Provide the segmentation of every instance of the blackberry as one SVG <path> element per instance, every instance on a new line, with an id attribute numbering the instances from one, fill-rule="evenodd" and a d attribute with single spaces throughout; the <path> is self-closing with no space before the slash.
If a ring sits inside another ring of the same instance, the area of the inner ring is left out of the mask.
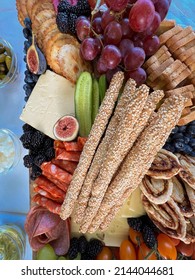
<path id="1" fill-rule="evenodd" d="M 54 140 L 49 137 L 46 137 L 46 138 L 43 144 L 43 148 L 46 150 L 51 147 L 53 147 L 54 141 Z"/>
<path id="2" fill-rule="evenodd" d="M 39 166 L 48 159 L 46 157 L 44 154 L 38 154 L 34 159 L 34 165 L 35 163 L 38 167 Z"/>
<path id="3" fill-rule="evenodd" d="M 154 248 L 155 245 L 157 241 L 156 238 L 154 231 L 149 225 L 145 224 L 143 227 L 142 233 L 143 239 L 145 243 L 150 249 Z"/>
<path id="4" fill-rule="evenodd" d="M 78 242 L 78 249 L 81 254 L 81 255 L 85 253 L 87 249 L 88 243 L 88 242 L 85 236 L 83 235 L 79 237 Z"/>
<path id="5" fill-rule="evenodd" d="M 139 218 L 127 218 L 128 225 L 135 230 L 139 232 L 141 232 L 143 227 L 143 219 L 142 221 L 141 217 L 137 217 Z"/>
<path id="6" fill-rule="evenodd" d="M 81 254 L 81 260 L 91 260 L 93 259 L 89 256 L 91 255 L 89 255 L 85 252 L 86 253 Z"/>
<path id="7" fill-rule="evenodd" d="M 43 143 L 45 138 L 45 135 L 41 132 L 37 130 L 36 130 L 34 134 L 33 133 L 33 137 L 31 141 L 32 147 L 36 148 L 40 147 Z"/>
<path id="8" fill-rule="evenodd" d="M 76 35 L 76 21 L 78 17 L 76 14 L 70 13 L 69 16 L 68 28 L 70 33 L 73 33 L 71 34 Z"/>
<path id="9" fill-rule="evenodd" d="M 35 129 L 31 126 L 29 124 L 25 123 L 22 127 L 24 133 L 30 131 L 34 131 Z"/>
<path id="10" fill-rule="evenodd" d="M 32 170 L 30 177 L 31 180 L 34 180 L 42 174 L 42 170 L 36 165 L 34 164 L 33 163 Z"/>
<path id="11" fill-rule="evenodd" d="M 74 13 L 79 16 L 83 15 L 88 16 L 91 14 L 91 10 L 90 6 L 88 2 L 88 0 L 78 0 L 77 4 L 76 5 L 71 7 L 71 12 Z"/>
<path id="12" fill-rule="evenodd" d="M 69 2 L 67 1 L 61 1 L 58 6 L 58 13 L 61 12 L 67 12 L 71 10 L 71 6 Z"/>
<path id="13" fill-rule="evenodd" d="M 93 259 L 97 258 L 96 257 L 101 251 L 103 247 L 103 245 L 101 241 L 97 239 L 91 239 L 88 243 L 87 250 L 87 254 Z"/>
<path id="14" fill-rule="evenodd" d="M 67 255 L 68 253 L 69 258 L 71 259 L 75 259 L 77 256 L 79 252 L 78 249 L 78 238 L 74 237 L 73 238 L 72 237 L 70 241 L 70 245 Z"/>
<path id="15" fill-rule="evenodd" d="M 34 134 L 34 132 L 32 131 L 28 131 L 24 133 L 20 138 L 21 141 L 24 148 L 29 149 L 32 147 L 31 142 L 32 144 L 31 140 L 32 142 L 32 138 Z"/>
<path id="16" fill-rule="evenodd" d="M 56 23 L 60 32 L 64 33 L 68 33 L 69 29 L 68 21 L 69 21 L 68 15 L 64 12 L 59 12 L 57 15 L 56 19 Z"/>
<path id="17" fill-rule="evenodd" d="M 50 160 L 55 157 L 55 151 L 53 147 L 48 148 L 45 152 L 45 155 L 48 161 L 49 160 Z"/>
<path id="18" fill-rule="evenodd" d="M 28 168 L 31 168 L 32 167 L 34 162 L 34 157 L 33 159 L 32 155 L 25 155 L 23 158 L 24 166 Z"/>

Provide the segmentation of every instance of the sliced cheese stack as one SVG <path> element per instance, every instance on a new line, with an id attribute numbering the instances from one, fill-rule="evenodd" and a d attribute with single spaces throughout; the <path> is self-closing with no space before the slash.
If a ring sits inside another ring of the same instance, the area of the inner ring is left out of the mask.
<path id="1" fill-rule="evenodd" d="M 21 120 L 54 139 L 56 139 L 53 133 L 53 129 L 54 125 L 59 119 L 65 115 L 74 115 L 74 95 L 75 87 L 70 81 L 63 77 L 49 70 L 47 70 L 45 74 L 41 75 L 32 92 L 20 117 Z"/>

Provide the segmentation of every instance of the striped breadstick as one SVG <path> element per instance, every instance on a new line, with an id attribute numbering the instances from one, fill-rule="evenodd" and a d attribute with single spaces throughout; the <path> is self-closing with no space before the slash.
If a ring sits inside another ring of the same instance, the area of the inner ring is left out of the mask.
<path id="1" fill-rule="evenodd" d="M 101 224 L 101 228 L 106 228 L 111 220 L 115 217 L 117 211 L 124 202 L 124 201 L 141 182 L 151 165 L 157 153 L 163 146 L 171 131 L 177 123 L 180 117 L 186 101 L 186 97 L 176 94 L 166 99 L 155 116 L 141 134 L 121 165 L 120 169 L 110 185 L 98 210 L 98 212 L 90 227 L 89 232 L 94 232 Z"/>
<path id="2" fill-rule="evenodd" d="M 113 76 L 108 89 L 101 105 L 99 109 L 99 113 L 97 115 L 93 125 L 89 136 L 87 141 L 84 146 L 79 162 L 75 171 L 71 182 L 67 191 L 65 199 L 62 205 L 60 215 L 62 219 L 68 218 L 71 214 L 74 208 L 75 203 L 77 199 L 81 189 L 87 172 L 91 163 L 96 150 L 100 142 L 102 136 L 106 128 L 108 122 L 112 113 L 119 94 L 119 92 L 122 86 L 124 78 L 124 73 L 120 71 Z"/>
<path id="3" fill-rule="evenodd" d="M 86 209 L 84 218 L 82 223 L 80 229 L 83 233 L 87 231 L 87 229 L 91 223 L 100 205 L 106 191 L 115 173 L 126 155 L 131 148 L 137 137 L 137 134 L 135 137 L 133 132 L 135 124 L 141 113 L 147 99 L 149 92 L 149 88 L 145 85 L 143 85 L 136 89 L 135 96 L 132 101 L 127 104 L 125 113 L 120 122 L 118 127 L 116 128 L 116 132 L 112 140 L 109 144 L 107 153 L 101 167 L 99 174 L 92 187 L 91 195 Z"/>
<path id="4" fill-rule="evenodd" d="M 91 165 L 87 174 L 85 180 L 78 198 L 77 204 L 74 213 L 74 221 L 79 224 L 83 220 L 86 207 L 87 207 L 87 203 L 89 199 L 93 183 L 97 177 L 101 167 L 101 165 L 105 156 L 110 142 L 115 133 L 117 127 L 121 119 L 125 112 L 126 106 L 130 100 L 134 97 L 134 95 L 136 88 L 136 82 L 130 78 L 126 83 L 122 94 L 119 100 L 113 115 L 108 126 L 106 130 L 105 136 L 102 140 L 96 152 Z"/>

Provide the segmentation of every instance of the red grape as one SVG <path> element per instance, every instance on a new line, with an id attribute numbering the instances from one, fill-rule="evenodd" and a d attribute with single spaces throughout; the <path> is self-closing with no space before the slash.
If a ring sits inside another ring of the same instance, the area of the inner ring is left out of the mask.
<path id="1" fill-rule="evenodd" d="M 155 36 L 150 36 L 146 37 L 146 38 L 143 42 L 143 48 L 147 56 L 151 56 L 152 55 L 159 49 L 160 43 L 158 36 L 154 35 Z"/>
<path id="2" fill-rule="evenodd" d="M 129 0 L 105 0 L 106 5 L 114 11 L 119 12 L 123 11 L 127 7 L 128 1 Z"/>
<path id="3" fill-rule="evenodd" d="M 77 36 L 78 37 L 80 41 L 82 41 L 86 38 L 89 37 L 89 36 L 91 32 L 90 22 L 87 18 L 83 18 L 79 19 L 78 17 L 76 24 L 76 28 Z"/>
<path id="4" fill-rule="evenodd" d="M 101 17 L 96 17 L 92 22 L 92 26 L 94 31 L 98 34 L 102 34 L 103 32 L 102 26 L 101 25 L 101 21 L 102 21 Z"/>
<path id="5" fill-rule="evenodd" d="M 120 51 L 116 46 L 112 45 L 108 45 L 103 48 L 101 56 L 104 62 L 106 67 L 109 69 L 113 69 L 118 66 L 121 61 L 122 56 L 121 55 Z"/>
<path id="6" fill-rule="evenodd" d="M 126 79 L 127 79 L 131 78 L 135 80 L 137 84 L 137 86 L 139 86 L 145 82 L 146 80 L 147 75 L 146 74 L 145 70 L 142 68 L 140 67 L 135 70 L 133 71 L 126 71 L 125 74 Z"/>
<path id="7" fill-rule="evenodd" d="M 129 50 L 134 47 L 134 46 L 133 42 L 129 39 L 125 39 L 121 40 L 121 41 L 119 45 L 119 48 L 122 56 L 122 60 L 124 58 L 128 51 Z"/>
<path id="8" fill-rule="evenodd" d="M 104 30 L 108 24 L 109 23 L 115 20 L 115 17 L 113 12 L 109 9 L 102 14 L 102 18 L 101 25 L 103 29 Z"/>
<path id="9" fill-rule="evenodd" d="M 129 0 L 129 2 L 128 0 L 129 4 L 133 4 L 138 0 Z"/>
<path id="10" fill-rule="evenodd" d="M 102 48 L 101 36 L 96 37 L 94 39 L 95 43 L 97 46 L 98 54 L 101 52 Z"/>
<path id="11" fill-rule="evenodd" d="M 155 9 L 157 13 L 158 12 L 161 18 L 161 21 L 165 18 L 169 9 L 169 1 L 167 0 L 161 0 L 154 4 L 155 5 Z"/>
<path id="12" fill-rule="evenodd" d="M 154 4 L 158 2 L 160 0 L 151 0 Z"/>
<path id="13" fill-rule="evenodd" d="M 131 28 L 136 32 L 142 32 L 146 30 L 151 24 L 154 18 L 155 11 L 154 4 L 149 0 L 138 0 L 134 5 L 131 10 L 129 16 L 129 23 Z"/>
<path id="14" fill-rule="evenodd" d="M 97 70 L 99 74 L 103 74 L 107 72 L 108 70 L 108 69 L 105 64 L 105 63 L 102 58 L 103 57 L 100 57 L 97 63 L 97 67 L 96 65 L 97 69 Z"/>
<path id="15" fill-rule="evenodd" d="M 94 60 L 95 56 L 96 57 L 98 53 L 98 47 L 95 41 L 95 39 L 91 38 L 87 38 L 83 40 L 81 44 L 80 49 L 82 55 L 85 60 L 90 61 Z"/>
<path id="16" fill-rule="evenodd" d="M 112 44 L 116 45 L 121 41 L 122 35 L 122 31 L 121 26 L 118 22 L 114 21 L 113 21 L 109 23 L 106 27 L 104 31 L 104 36 L 105 44 Z"/>
<path id="17" fill-rule="evenodd" d="M 140 67 L 144 63 L 145 57 L 145 53 L 143 49 L 138 47 L 134 47 L 129 50 L 128 51 L 124 59 L 124 65 L 126 70 L 128 70 L 132 71 Z"/>
<path id="18" fill-rule="evenodd" d="M 161 22 L 161 18 L 159 14 L 160 13 L 155 12 L 154 18 L 153 21 L 149 27 L 145 32 L 147 35 L 153 35 L 155 33 L 159 26 Z"/>
<path id="19" fill-rule="evenodd" d="M 133 43 L 134 41 L 134 46 L 139 47 L 141 47 L 142 49 L 143 45 L 143 40 L 145 37 L 145 33 L 141 32 L 143 33 L 139 32 L 141 33 L 135 33 L 132 38 Z"/>
<path id="20" fill-rule="evenodd" d="M 129 24 L 129 20 L 128 18 L 124 18 L 120 21 L 122 32 L 122 38 L 131 38 L 134 33 L 134 31 L 130 28 Z"/>

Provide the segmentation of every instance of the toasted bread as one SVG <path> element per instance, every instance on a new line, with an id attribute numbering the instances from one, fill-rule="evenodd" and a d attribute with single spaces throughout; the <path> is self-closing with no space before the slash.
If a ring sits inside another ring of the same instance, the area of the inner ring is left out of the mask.
<path id="1" fill-rule="evenodd" d="M 175 27 L 176 23 L 175 20 L 171 20 L 165 19 L 160 23 L 160 25 L 156 32 L 156 35 L 159 36 L 172 28 Z"/>
<path id="2" fill-rule="evenodd" d="M 184 37 L 175 42 L 174 44 L 169 47 L 169 50 L 173 53 L 178 49 L 184 46 L 192 41 L 194 41 L 195 37 L 195 34 L 192 30 L 191 33 L 190 33 Z"/>
<path id="3" fill-rule="evenodd" d="M 157 61 L 158 61 L 158 60 L 164 53 L 168 52 L 168 48 L 164 45 L 160 47 L 157 52 L 146 61 L 143 66 L 144 68 L 145 69 L 146 69 L 151 65 Z"/>
<path id="4" fill-rule="evenodd" d="M 168 58 L 168 59 L 161 64 L 156 69 L 152 69 L 154 70 L 149 74 L 149 72 L 148 73 L 149 75 L 148 78 L 150 81 L 153 81 L 159 77 L 166 69 L 168 67 L 172 64 L 174 63 L 174 59 L 171 57 Z"/>
<path id="5" fill-rule="evenodd" d="M 160 44 L 163 45 L 168 41 L 168 39 L 172 38 L 175 35 L 179 33 L 183 30 L 181 26 L 177 25 L 176 26 L 170 29 L 161 35 L 159 36 Z"/>
<path id="6" fill-rule="evenodd" d="M 147 71 L 148 75 L 152 73 L 154 72 L 152 71 L 155 71 L 165 62 L 169 59 L 170 59 L 171 55 L 171 53 L 167 51 L 168 52 L 166 52 L 155 62 L 150 65 L 147 69 Z"/>

